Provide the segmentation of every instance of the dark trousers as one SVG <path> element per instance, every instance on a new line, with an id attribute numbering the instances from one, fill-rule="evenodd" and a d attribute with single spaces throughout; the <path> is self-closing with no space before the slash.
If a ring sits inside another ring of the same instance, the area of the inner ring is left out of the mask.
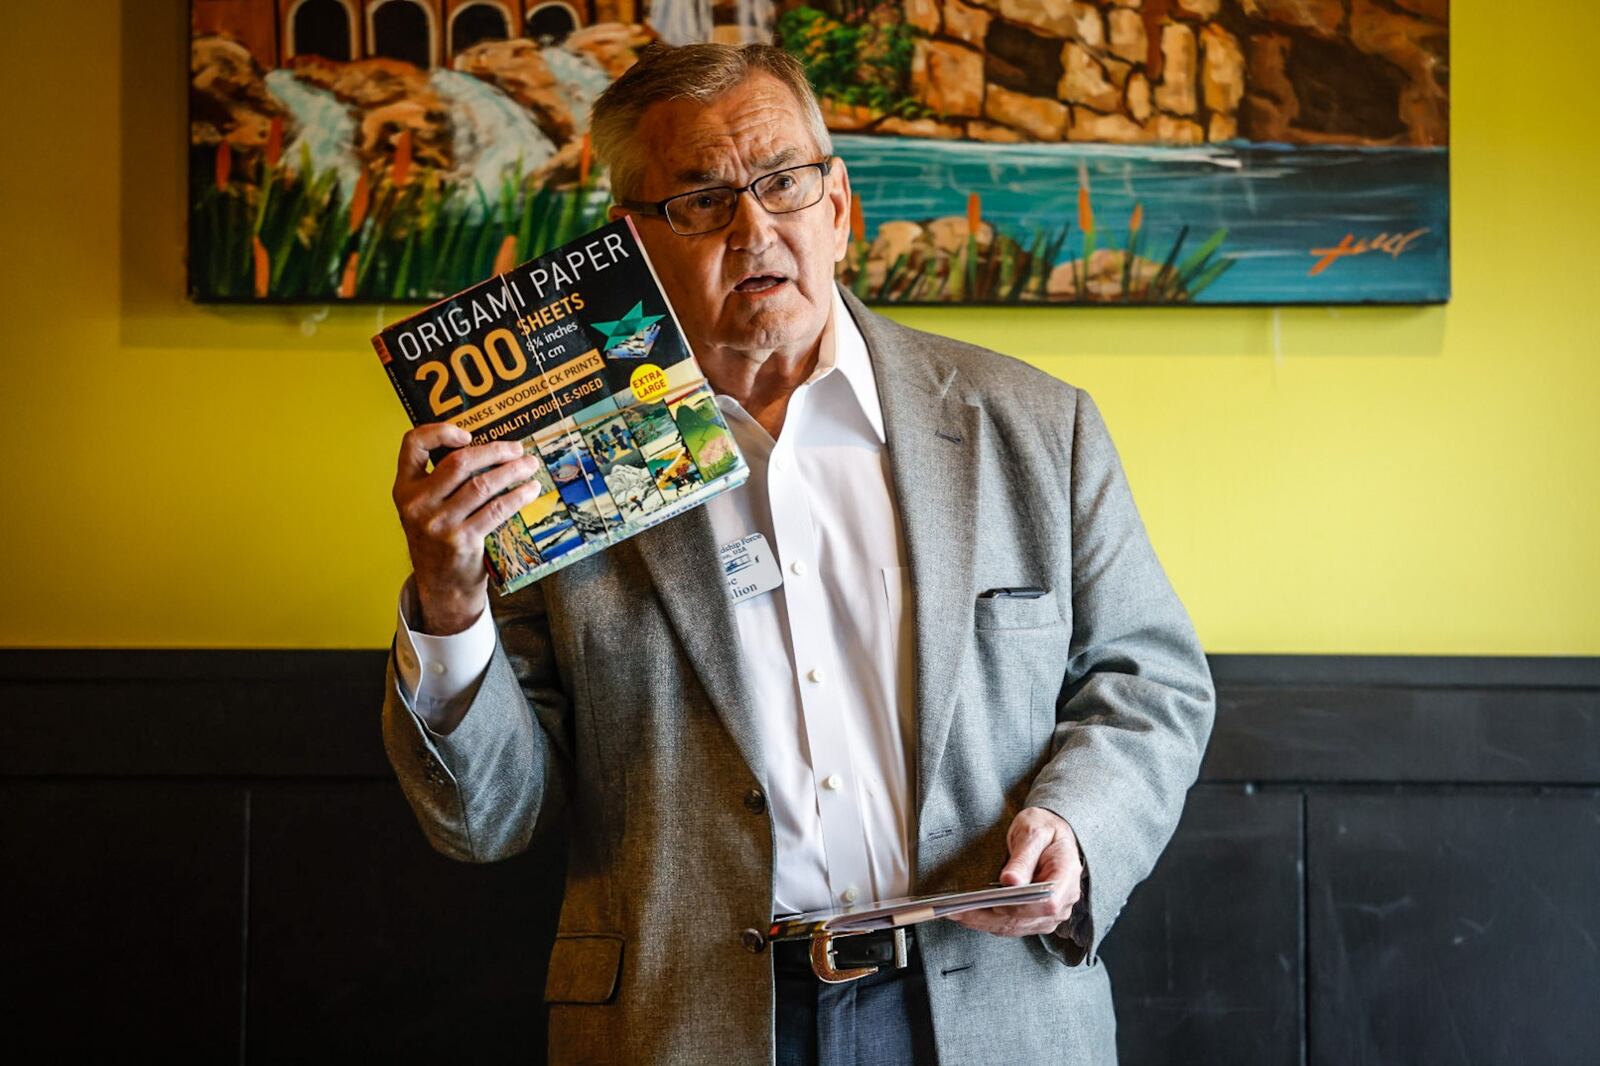
<path id="1" fill-rule="evenodd" d="M 938 1066 L 922 958 L 913 942 L 905 969 L 886 964 L 872 975 L 834 986 L 817 980 L 803 952 L 803 942 L 777 944 L 773 953 L 776 999 L 777 1066 Z"/>

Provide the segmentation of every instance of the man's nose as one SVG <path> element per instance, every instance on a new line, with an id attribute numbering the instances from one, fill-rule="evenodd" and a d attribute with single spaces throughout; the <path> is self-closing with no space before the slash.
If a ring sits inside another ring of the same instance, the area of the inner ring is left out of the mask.
<path id="1" fill-rule="evenodd" d="M 728 227 L 728 244 L 731 249 L 749 252 L 757 252 L 763 249 L 771 242 L 775 219 L 756 199 L 752 190 L 747 190 L 736 198 L 734 216 Z"/>

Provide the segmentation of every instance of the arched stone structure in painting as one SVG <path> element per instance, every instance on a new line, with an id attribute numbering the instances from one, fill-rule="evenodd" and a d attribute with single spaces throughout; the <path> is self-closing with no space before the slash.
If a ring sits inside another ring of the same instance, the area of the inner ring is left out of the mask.
<path id="1" fill-rule="evenodd" d="M 355 58 L 358 53 L 356 14 L 350 0 L 295 0 L 285 12 L 285 59 L 299 55 L 311 55 L 342 62 Z"/>
<path id="2" fill-rule="evenodd" d="M 505 4 L 491 0 L 474 0 L 455 9 L 449 19 L 449 54 L 451 58 L 479 43 L 496 40 L 507 40 L 514 36 L 515 17 Z"/>
<path id="3" fill-rule="evenodd" d="M 431 6 L 418 0 L 374 0 L 367 7 L 369 55 L 403 60 L 425 70 L 434 66 L 438 55 L 438 30 L 435 13 Z"/>
<path id="4" fill-rule="evenodd" d="M 524 26 L 524 35 L 529 39 L 547 44 L 559 43 L 583 24 L 583 18 L 573 6 L 561 0 L 551 0 L 543 3 L 530 3 Z"/>

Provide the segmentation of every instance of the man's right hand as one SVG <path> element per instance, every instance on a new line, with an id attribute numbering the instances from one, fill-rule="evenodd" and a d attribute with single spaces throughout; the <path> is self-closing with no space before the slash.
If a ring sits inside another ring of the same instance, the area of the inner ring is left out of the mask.
<path id="1" fill-rule="evenodd" d="M 542 486 L 533 478 L 539 468 L 539 459 L 527 455 L 519 442 L 499 441 L 469 447 L 470 433 L 451 423 L 433 423 L 413 428 L 402 437 L 393 497 L 408 544 L 422 617 L 415 620 L 415 630 L 439 636 L 461 632 L 475 621 L 486 606 L 488 573 L 484 559 L 484 539 L 513 513 L 537 497 Z M 455 447 L 430 473 L 428 467 L 430 450 L 440 447 Z M 501 494 L 511 484 L 517 487 Z"/>

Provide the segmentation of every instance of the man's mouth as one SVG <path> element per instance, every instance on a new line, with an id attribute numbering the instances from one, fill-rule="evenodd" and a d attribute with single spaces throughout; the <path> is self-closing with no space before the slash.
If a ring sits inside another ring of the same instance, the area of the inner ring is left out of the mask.
<path id="1" fill-rule="evenodd" d="M 788 279 L 782 275 L 774 274 L 753 274 L 747 276 L 734 286 L 735 291 L 746 293 L 758 293 L 768 291 L 784 283 Z"/>

